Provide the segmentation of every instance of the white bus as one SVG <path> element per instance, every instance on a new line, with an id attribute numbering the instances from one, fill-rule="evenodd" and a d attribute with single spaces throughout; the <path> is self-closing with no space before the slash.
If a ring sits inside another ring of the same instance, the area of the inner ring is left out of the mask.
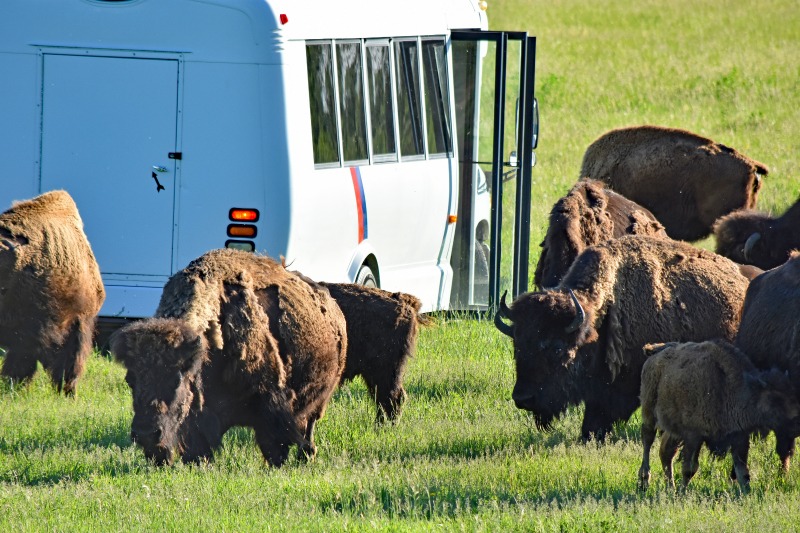
<path id="1" fill-rule="evenodd" d="M 475 0 L 332 1 L 324 0 L 3 0 L 0 6 L 0 208 L 48 190 L 66 189 L 77 203 L 108 293 L 100 318 L 152 316 L 167 278 L 206 250 L 228 246 L 284 258 L 289 267 L 321 280 L 370 284 L 418 295 L 426 311 L 490 306 L 502 283 L 518 290 L 527 284 L 527 232 L 524 209 L 511 209 L 522 231 L 512 232 L 514 244 L 501 242 L 503 154 L 522 147 L 518 187 L 529 185 L 533 126 L 533 38 L 521 33 L 489 32 L 486 13 Z M 511 277 L 501 275 L 501 253 L 512 248 L 517 259 Z M 517 43 L 519 66 L 506 73 L 509 42 Z M 504 125 L 507 114 L 517 112 L 513 125 Z M 495 73 L 481 68 L 488 59 Z M 508 79 L 517 88 L 507 94 Z"/>

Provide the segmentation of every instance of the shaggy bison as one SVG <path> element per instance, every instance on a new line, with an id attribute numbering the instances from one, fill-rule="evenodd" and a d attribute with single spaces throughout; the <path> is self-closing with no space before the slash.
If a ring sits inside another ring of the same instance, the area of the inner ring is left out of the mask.
<path id="1" fill-rule="evenodd" d="M 406 364 L 415 351 L 419 327 L 425 321 L 419 314 L 422 302 L 412 295 L 399 292 L 392 293 L 382 290 L 355 284 L 322 283 L 340 307 L 345 318 L 348 341 L 346 362 L 342 378 L 342 382 L 361 376 L 377 406 L 377 422 L 382 423 L 387 419 L 393 422 L 399 415 L 407 393 L 403 388 L 403 380 Z"/>
<path id="2" fill-rule="evenodd" d="M 518 407 L 532 412 L 538 426 L 545 429 L 570 405 L 585 403 L 582 436 L 586 440 L 592 435 L 602 439 L 615 421 L 627 419 L 638 406 L 641 371 L 644 359 L 641 348 L 648 342 L 700 341 L 718 337 L 733 340 L 738 326 L 740 310 L 748 283 L 736 264 L 723 257 L 681 242 L 646 236 L 626 236 L 587 248 L 578 256 L 560 284 L 553 289 L 520 295 L 508 308 L 503 297 L 495 319 L 496 327 L 513 339 L 517 378 L 512 397 Z M 503 318 L 511 320 L 512 326 L 503 322 Z"/>
<path id="3" fill-rule="evenodd" d="M 716 240 L 716 252 L 740 263 L 751 264 L 766 270 L 779 266 L 786 261 L 793 250 L 800 249 L 800 200 L 797 200 L 782 216 L 776 217 L 752 210 L 740 210 L 720 218 L 715 224 L 713 229 Z"/>
<path id="4" fill-rule="evenodd" d="M 235 250 L 217 250 L 208 252 L 171 277 L 165 287 L 155 318 L 121 328 L 112 340 L 112 351 L 128 370 L 126 378 L 133 392 L 132 438 L 143 447 L 145 454 L 159 464 L 170 463 L 176 448 L 185 462 L 209 458 L 230 426 L 254 427 L 256 440 L 267 463 L 278 466 L 286 460 L 290 444 L 298 444 L 301 457 L 314 455 L 313 424 L 322 416 L 344 368 L 347 339 L 343 314 L 327 290 L 310 285 L 269 258 Z"/>
<path id="5" fill-rule="evenodd" d="M 542 251 L 535 271 L 534 282 L 538 288 L 553 287 L 558 284 L 577 255 L 587 247 L 614 238 L 628 234 L 651 235 L 668 238 L 663 227 L 648 210 L 609 189 L 605 188 L 603 183 L 595 180 L 581 180 L 563 197 L 557 201 L 551 211 L 546 235 L 541 245 Z"/>
<path id="6" fill-rule="evenodd" d="M 643 460 L 639 472 L 639 487 L 645 491 L 650 481 L 649 455 L 658 428 L 662 431 L 660 457 L 668 485 L 674 488 L 672 463 L 679 447 L 683 444 L 682 479 L 685 488 L 697 470 L 700 447 L 705 443 L 713 453 L 719 456 L 731 451 L 733 458 L 733 476 L 738 480 L 743 491 L 748 491 L 750 478 L 747 463 L 750 434 L 756 431 L 797 424 L 800 408 L 787 374 L 776 369 L 759 372 L 745 354 L 726 341 L 713 340 L 699 343 L 645 345 L 644 353 L 648 357 L 642 368 L 641 388 Z"/>
<path id="7" fill-rule="evenodd" d="M 580 176 L 600 180 L 608 184 L 610 188 L 650 210 L 664 226 L 668 235 L 674 239 L 692 241 L 708 236 L 713 224 L 718 218 L 737 209 L 755 208 L 762 175 L 768 174 L 768 168 L 731 148 L 687 131 L 654 126 L 640 126 L 612 130 L 601 136 L 590 145 L 584 154 Z"/>
<path id="8" fill-rule="evenodd" d="M 736 345 L 746 353 L 758 368 L 776 367 L 788 372 L 798 398 L 800 400 L 800 322 L 797 317 L 800 316 L 800 253 L 795 252 L 783 265 L 766 272 L 752 281 L 746 293 L 739 330 L 736 339 Z M 788 471 L 795 446 L 795 437 L 799 434 L 794 428 L 786 427 L 776 429 L 776 450 L 780 458 L 784 471 Z"/>
<path id="9" fill-rule="evenodd" d="M 51 191 L 27 201 L 17 203 L 0 215 L 0 344 L 7 349 L 1 374 L 15 381 L 27 382 L 34 376 L 39 361 L 60 393 L 74 394 L 77 381 L 83 372 L 86 359 L 92 348 L 92 338 L 96 317 L 105 298 L 105 292 L 97 263 L 83 230 L 83 224 L 73 199 L 64 191 Z"/>

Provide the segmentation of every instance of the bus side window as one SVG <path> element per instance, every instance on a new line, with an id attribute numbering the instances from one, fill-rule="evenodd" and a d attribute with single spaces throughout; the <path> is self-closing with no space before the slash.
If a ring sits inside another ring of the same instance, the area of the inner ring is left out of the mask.
<path id="1" fill-rule="evenodd" d="M 425 103 L 428 146 L 430 154 L 448 154 L 452 151 L 451 140 L 449 92 L 447 82 L 447 66 L 444 40 L 438 39 L 434 40 L 422 40 L 423 77 L 425 85 Z"/>
<path id="2" fill-rule="evenodd" d="M 411 41 L 395 41 L 396 82 L 397 92 L 401 158 L 407 158 L 411 156 L 424 156 L 424 142 L 420 93 L 417 40 Z"/>
<path id="3" fill-rule="evenodd" d="M 332 45 L 328 43 L 309 43 L 306 47 L 309 98 L 310 100 L 314 161 L 316 165 L 324 165 L 339 162 L 339 146 L 335 104 Z"/>
<path id="4" fill-rule="evenodd" d="M 365 107 L 361 47 L 361 42 L 336 42 L 339 89 L 339 100 L 341 119 L 341 129 L 344 163 L 368 162 Z"/>
<path id="5" fill-rule="evenodd" d="M 388 44 L 368 44 L 366 48 L 366 70 L 369 93 L 369 108 L 371 124 L 372 152 L 374 162 L 392 162 L 397 160 L 397 154 L 395 136 L 392 91 L 390 71 L 390 50 Z"/>

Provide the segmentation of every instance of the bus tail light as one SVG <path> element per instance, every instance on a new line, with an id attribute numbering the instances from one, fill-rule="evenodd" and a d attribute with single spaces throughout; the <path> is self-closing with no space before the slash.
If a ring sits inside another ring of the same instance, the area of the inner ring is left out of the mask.
<path id="1" fill-rule="evenodd" d="M 257 234 L 257 228 L 255 225 L 247 224 L 229 224 L 227 228 L 227 234 L 229 237 L 246 238 L 255 238 Z"/>
<path id="2" fill-rule="evenodd" d="M 256 222 L 260 219 L 260 214 L 257 209 L 243 208 L 232 208 L 229 212 L 229 219 L 234 222 Z"/>

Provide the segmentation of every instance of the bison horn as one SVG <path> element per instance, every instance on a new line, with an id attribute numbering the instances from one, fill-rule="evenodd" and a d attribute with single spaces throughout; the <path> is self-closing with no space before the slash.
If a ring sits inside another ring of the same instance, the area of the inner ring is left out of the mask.
<path id="1" fill-rule="evenodd" d="M 744 247 L 743 253 L 746 260 L 750 261 L 752 260 L 750 256 L 753 248 L 756 243 L 761 237 L 760 233 L 757 232 L 750 235 L 746 241 Z"/>
<path id="2" fill-rule="evenodd" d="M 506 335 L 512 338 L 514 337 L 514 331 L 513 327 L 503 322 L 502 318 L 510 318 L 510 311 L 505 302 L 507 291 L 505 291 L 502 296 L 499 307 L 495 315 L 494 322 L 497 329 Z"/>
<path id="3" fill-rule="evenodd" d="M 572 290 L 573 289 L 568 289 L 569 294 L 576 308 L 577 314 L 575 318 L 571 324 L 565 328 L 565 332 L 570 333 L 575 332 L 581 326 L 585 320 L 585 312 L 583 308 Z"/>

